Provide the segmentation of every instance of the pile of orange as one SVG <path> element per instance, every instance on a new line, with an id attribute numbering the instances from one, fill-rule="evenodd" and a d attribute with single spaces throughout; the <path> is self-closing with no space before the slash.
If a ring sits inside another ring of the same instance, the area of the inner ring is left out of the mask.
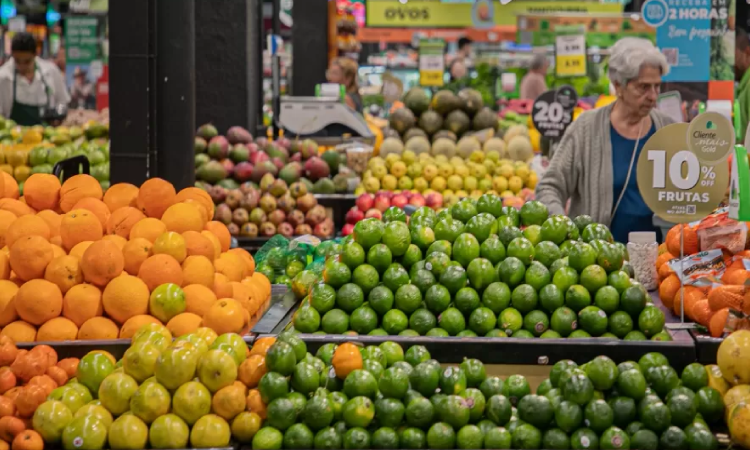
<path id="1" fill-rule="evenodd" d="M 89 175 L 76 175 L 62 183 L 53 175 L 35 174 L 26 180 L 22 198 L 14 178 L 0 175 L 0 336 L 8 336 L 16 342 L 82 340 L 128 338 L 145 323 L 161 323 L 149 313 L 149 298 L 153 290 L 166 283 L 177 284 L 185 293 L 185 310 L 165 324 L 176 337 L 203 326 L 212 328 L 219 334 L 230 332 L 245 334 L 264 312 L 270 299 L 271 283 L 262 273 L 256 273 L 253 257 L 243 249 L 230 249 L 231 236 L 225 225 L 213 220 L 214 203 L 205 191 L 192 187 L 177 192 L 171 184 L 159 178 L 148 179 L 140 188 L 126 183 L 113 185 L 104 194 L 98 181 Z"/>
<path id="2" fill-rule="evenodd" d="M 663 304 L 674 311 L 678 317 L 681 313 L 683 300 L 686 318 L 707 327 L 712 336 L 719 337 L 723 335 L 730 308 L 750 314 L 750 287 L 745 284 L 750 278 L 750 271 L 745 269 L 745 259 L 750 259 L 750 250 L 744 250 L 735 254 L 723 250 L 726 269 L 721 276 L 721 285 L 704 286 L 700 287 L 687 285 L 682 287 L 679 279 L 668 263 L 680 256 L 680 227 L 683 227 L 682 249 L 685 256 L 699 253 L 699 240 L 695 228 L 687 225 L 677 225 L 669 231 L 664 243 L 660 245 L 656 266 L 659 277 L 659 295 Z"/>

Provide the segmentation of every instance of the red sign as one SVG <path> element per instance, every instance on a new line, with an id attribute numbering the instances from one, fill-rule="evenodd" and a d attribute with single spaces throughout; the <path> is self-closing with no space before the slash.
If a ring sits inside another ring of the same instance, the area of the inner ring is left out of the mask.
<path id="1" fill-rule="evenodd" d="M 102 74 L 97 81 L 96 86 L 96 100 L 97 110 L 101 111 L 104 109 L 109 107 L 109 73 L 108 65 L 103 65 Z"/>

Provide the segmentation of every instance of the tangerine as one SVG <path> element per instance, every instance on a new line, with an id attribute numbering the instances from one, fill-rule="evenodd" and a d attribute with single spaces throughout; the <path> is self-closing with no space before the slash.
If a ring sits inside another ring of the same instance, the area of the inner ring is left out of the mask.
<path id="1" fill-rule="evenodd" d="M 62 315 L 70 320 L 78 327 L 82 326 L 85 322 L 93 317 L 101 316 L 103 312 L 102 299 L 102 293 L 96 286 L 89 284 L 80 284 L 70 288 L 64 296 L 63 303 Z"/>
<path id="2" fill-rule="evenodd" d="M 64 212 L 70 211 L 77 202 L 84 198 L 90 197 L 101 200 L 103 196 L 102 188 L 99 182 L 92 176 L 85 174 L 78 174 L 70 178 L 63 183 L 60 190 L 60 209 Z"/>

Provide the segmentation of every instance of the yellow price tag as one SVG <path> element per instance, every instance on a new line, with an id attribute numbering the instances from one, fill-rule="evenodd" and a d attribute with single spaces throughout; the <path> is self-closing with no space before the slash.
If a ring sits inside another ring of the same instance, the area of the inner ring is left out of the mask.
<path id="1" fill-rule="evenodd" d="M 582 54 L 580 55 L 556 55 L 556 73 L 560 76 L 580 76 L 586 74 L 586 56 Z"/>
<path id="2" fill-rule="evenodd" d="M 443 71 L 430 71 L 424 70 L 420 72 L 420 85 L 423 86 L 440 87 L 444 85 Z"/>

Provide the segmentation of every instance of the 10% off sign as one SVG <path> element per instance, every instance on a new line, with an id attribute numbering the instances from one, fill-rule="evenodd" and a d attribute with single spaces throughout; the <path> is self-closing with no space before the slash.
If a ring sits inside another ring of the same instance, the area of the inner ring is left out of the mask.
<path id="1" fill-rule="evenodd" d="M 637 182 L 642 197 L 653 213 L 669 223 L 687 223 L 702 219 L 710 214 L 724 199 L 729 181 L 729 169 L 726 160 L 734 146 L 734 131 L 729 120 L 719 113 L 707 112 L 696 117 L 690 124 L 678 123 L 669 125 L 659 130 L 648 140 L 640 154 L 637 166 Z"/>

